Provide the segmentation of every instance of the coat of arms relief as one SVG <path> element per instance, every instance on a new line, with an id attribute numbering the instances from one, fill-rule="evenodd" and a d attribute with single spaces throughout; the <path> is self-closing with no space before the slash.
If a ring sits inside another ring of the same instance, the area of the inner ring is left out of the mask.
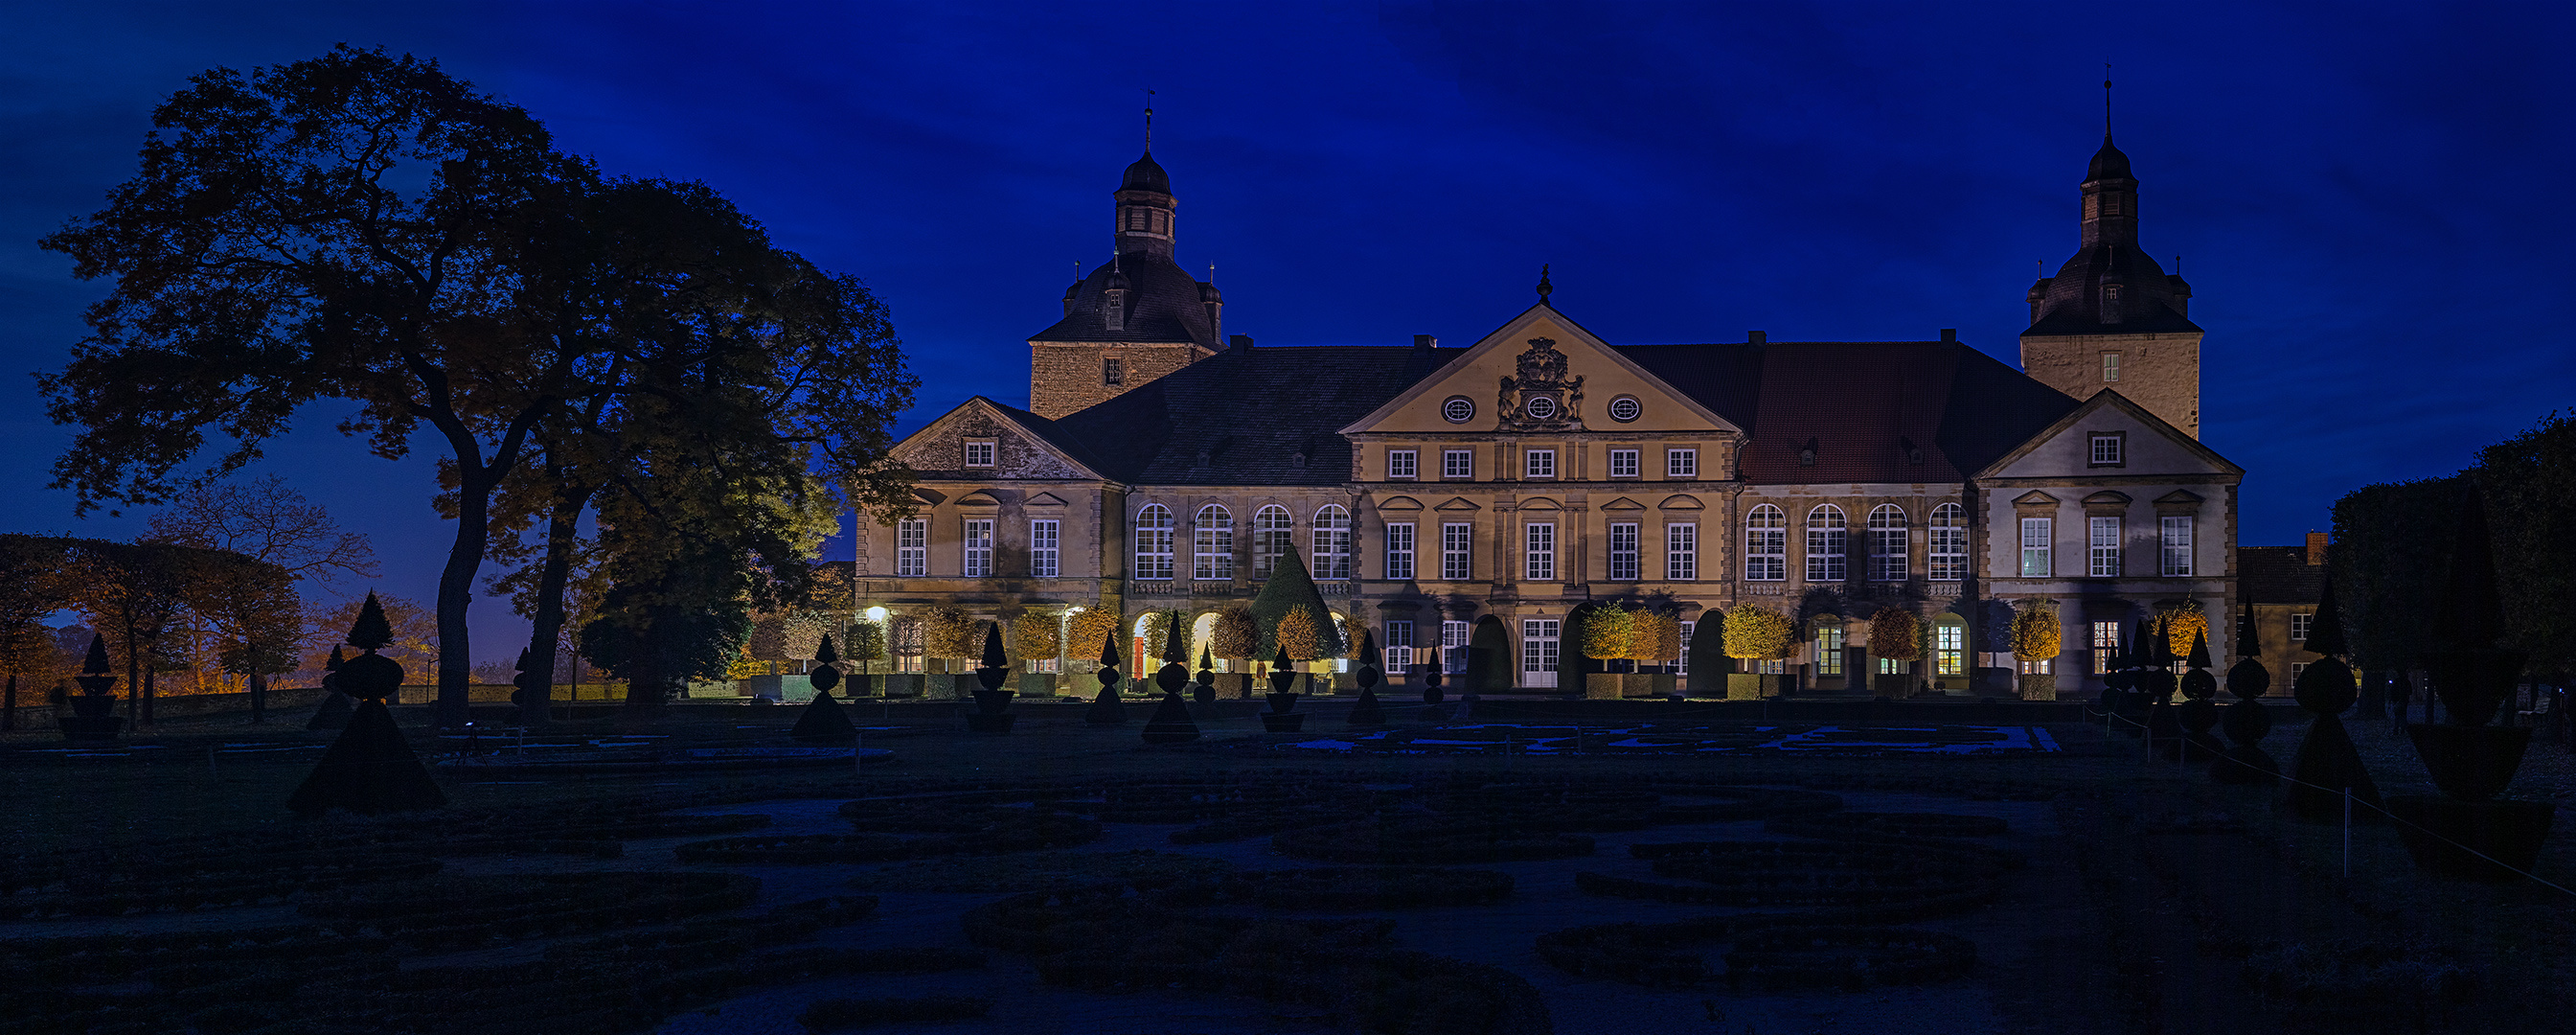
<path id="1" fill-rule="evenodd" d="M 1567 379 L 1568 361 L 1551 338 L 1528 339 L 1529 347 L 1517 359 L 1517 376 L 1502 376 L 1498 399 L 1498 419 L 1504 429 L 1524 431 L 1558 431 L 1581 430 L 1582 375 Z"/>

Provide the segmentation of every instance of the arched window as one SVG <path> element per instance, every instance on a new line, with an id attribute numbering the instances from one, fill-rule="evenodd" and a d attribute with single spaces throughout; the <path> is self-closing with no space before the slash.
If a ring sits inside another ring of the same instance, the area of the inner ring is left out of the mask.
<path id="1" fill-rule="evenodd" d="M 1196 516 L 1194 531 L 1194 559 L 1193 578 L 1203 580 L 1231 580 L 1234 574 L 1233 545 L 1233 526 L 1230 512 L 1223 506 L 1210 504 L 1203 507 Z"/>
<path id="2" fill-rule="evenodd" d="M 1253 578 L 1266 579 L 1272 575 L 1280 559 L 1293 551 L 1293 519 L 1287 508 L 1274 504 L 1258 508 L 1253 521 Z"/>
<path id="3" fill-rule="evenodd" d="M 1905 512 L 1894 504 L 1882 504 L 1872 510 L 1869 517 L 1870 577 L 1872 581 L 1888 582 L 1903 581 L 1909 576 L 1909 528 Z"/>
<path id="4" fill-rule="evenodd" d="M 1171 512 L 1161 504 L 1148 504 L 1137 513 L 1134 534 L 1135 550 L 1134 579 L 1168 580 L 1174 577 L 1174 524 Z"/>
<path id="5" fill-rule="evenodd" d="M 1807 519 L 1806 538 L 1806 580 L 1810 582 L 1842 582 L 1848 579 L 1847 554 L 1847 521 L 1844 513 L 1837 505 L 1821 504 L 1810 511 Z"/>
<path id="6" fill-rule="evenodd" d="M 1317 511 L 1314 520 L 1312 577 L 1319 580 L 1346 580 L 1351 577 L 1350 556 L 1352 543 L 1349 511 L 1338 505 L 1327 505 Z"/>
<path id="7" fill-rule="evenodd" d="M 1763 504 L 1754 508 L 1746 518 L 1745 578 L 1754 581 L 1783 581 L 1786 577 L 1786 519 L 1783 510 L 1770 504 Z"/>
<path id="8" fill-rule="evenodd" d="M 1959 581 L 1963 579 L 1967 564 L 1968 547 L 1963 508 L 1957 503 L 1944 503 L 1933 510 L 1929 531 L 1929 579 L 1933 581 Z"/>

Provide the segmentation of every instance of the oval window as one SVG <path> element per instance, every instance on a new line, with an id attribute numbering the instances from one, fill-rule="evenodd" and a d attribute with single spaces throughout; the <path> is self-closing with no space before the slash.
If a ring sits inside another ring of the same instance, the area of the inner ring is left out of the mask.
<path id="1" fill-rule="evenodd" d="M 1641 415 L 1642 409 L 1640 401 L 1633 396 L 1621 396 L 1611 401 L 1608 408 L 1609 415 L 1616 421 L 1624 423 L 1634 421 Z"/>
<path id="2" fill-rule="evenodd" d="M 1472 419 L 1475 413 L 1475 406 L 1473 401 L 1463 396 L 1452 396 L 1442 404 L 1441 413 L 1446 420 L 1453 423 L 1464 423 Z"/>
<path id="3" fill-rule="evenodd" d="M 1529 397 L 1524 404 L 1524 411 L 1531 419 L 1548 420 L 1556 416 L 1557 408 L 1555 400 L 1547 396 L 1542 395 Z"/>

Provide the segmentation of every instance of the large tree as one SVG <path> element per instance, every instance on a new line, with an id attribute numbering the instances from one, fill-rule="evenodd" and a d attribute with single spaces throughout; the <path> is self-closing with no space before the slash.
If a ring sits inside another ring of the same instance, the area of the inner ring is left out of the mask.
<path id="1" fill-rule="evenodd" d="M 2493 520 L 2499 585 L 2505 604 L 2505 639 L 2529 653 L 2532 670 L 2564 678 L 2576 668 L 2576 587 L 2576 415 L 2552 414 L 2532 429 L 2481 451 L 2473 473 Z"/>
<path id="2" fill-rule="evenodd" d="M 38 677 L 56 667 L 52 632 L 42 622 L 63 606 L 58 579 L 63 563 L 64 545 L 60 540 L 15 534 L 0 535 L 0 670 L 5 670 L 5 688 L 0 688 L 0 731 L 14 730 L 21 678 Z"/>
<path id="3" fill-rule="evenodd" d="M 358 404 L 339 426 L 389 459 L 405 455 L 420 431 L 443 445 L 456 480 L 458 528 L 438 592 L 440 722 L 462 723 L 471 665 L 465 611 L 486 544 L 488 494 L 521 462 L 532 425 L 574 390 L 588 342 L 546 304 L 567 228 L 596 177 L 586 162 L 560 154 L 535 118 L 442 73 L 434 62 L 342 46 L 319 58 L 253 71 L 209 70 L 155 110 L 137 176 L 113 190 L 107 207 L 44 239 L 44 247 L 72 256 L 78 277 L 113 279 L 111 293 L 86 313 L 92 330 L 63 369 L 40 377 L 53 419 L 82 429 L 55 467 L 56 484 L 76 491 L 83 511 L 107 503 L 159 503 L 182 485 L 173 475 L 207 449 L 210 428 L 225 439 L 204 480 L 240 469 L 307 404 L 333 398 Z"/>
<path id="4" fill-rule="evenodd" d="M 371 578 L 379 574 L 373 551 L 365 535 L 343 530 L 324 508 L 290 486 L 282 476 L 273 474 L 249 481 L 187 485 L 174 494 L 166 508 L 149 518 L 148 539 L 196 547 L 231 551 L 283 568 L 290 577 L 309 579 L 325 587 L 344 575 Z"/>
<path id="5" fill-rule="evenodd" d="M 2353 633 L 2349 641 L 2355 656 L 2366 669 L 2381 670 L 2410 667 L 2429 648 L 2431 606 L 2448 572 L 2462 494 L 2473 490 L 2469 478 L 2455 477 L 2370 485 L 2347 494 L 2333 505 L 2333 544 L 2329 554 L 2329 577 L 2335 581 L 2343 618 Z"/>

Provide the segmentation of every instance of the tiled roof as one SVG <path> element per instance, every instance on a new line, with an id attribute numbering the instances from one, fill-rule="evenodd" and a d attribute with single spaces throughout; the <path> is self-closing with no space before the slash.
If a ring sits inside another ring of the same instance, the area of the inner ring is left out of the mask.
<path id="1" fill-rule="evenodd" d="M 1096 460 L 1085 461 L 1105 476 L 1130 483 L 1169 485 L 1335 485 L 1350 481 L 1352 446 L 1338 432 L 1466 350 L 1367 346 L 1229 349 L 1131 390 L 1111 400 L 1053 421 L 1054 432 L 1078 440 Z"/>
<path id="2" fill-rule="evenodd" d="M 2325 567 L 2308 565 L 2306 546 L 2239 546 L 2238 560 L 2242 591 L 2250 602 L 2258 604 L 2315 604 L 2323 593 Z"/>
<path id="3" fill-rule="evenodd" d="M 1129 251 L 1093 270 L 1077 287 L 1071 312 L 1049 328 L 1029 336 L 1031 341 L 1082 342 L 1194 342 L 1214 348 L 1220 346 L 1203 303 L 1201 284 L 1169 258 L 1143 251 Z M 1113 272 L 1124 276 L 1130 285 L 1126 303 L 1126 316 L 1121 329 L 1109 330 L 1103 315 L 1104 291 Z"/>

